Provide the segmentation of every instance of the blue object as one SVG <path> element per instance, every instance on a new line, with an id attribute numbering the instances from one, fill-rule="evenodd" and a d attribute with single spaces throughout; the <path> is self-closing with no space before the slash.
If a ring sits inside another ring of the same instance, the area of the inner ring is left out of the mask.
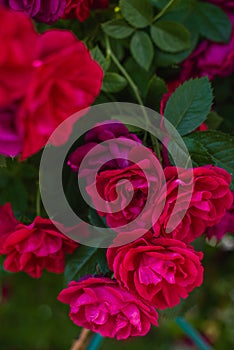
<path id="1" fill-rule="evenodd" d="M 202 350 L 212 350 L 212 348 L 202 337 L 199 332 L 190 325 L 185 319 L 181 317 L 177 317 L 176 320 L 177 324 L 181 327 L 188 337 Z"/>
<path id="2" fill-rule="evenodd" d="M 93 337 L 90 344 L 89 345 L 87 350 L 98 350 L 101 344 L 104 340 L 104 338 L 98 333 L 96 333 Z"/>

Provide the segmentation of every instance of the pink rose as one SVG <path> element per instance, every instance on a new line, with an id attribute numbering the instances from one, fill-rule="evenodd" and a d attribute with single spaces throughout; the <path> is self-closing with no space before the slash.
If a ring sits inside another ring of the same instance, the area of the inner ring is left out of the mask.
<path id="1" fill-rule="evenodd" d="M 107 258 L 110 269 L 114 271 L 114 276 L 122 287 L 156 308 L 163 309 L 177 305 L 182 298 L 187 298 L 189 293 L 196 287 L 201 286 L 203 279 L 203 268 L 200 262 L 204 254 L 196 252 L 193 247 L 188 246 L 184 243 L 174 239 L 158 238 L 151 239 L 149 235 L 147 238 L 140 238 L 134 242 L 118 248 L 109 248 L 107 252 Z"/>
<path id="2" fill-rule="evenodd" d="M 93 103 L 101 88 L 103 73 L 101 68 L 91 57 L 89 52 L 83 43 L 77 40 L 75 36 L 69 31 L 50 30 L 41 35 L 36 52 L 37 60 L 33 63 L 35 68 L 34 73 L 29 83 L 27 93 L 20 109 L 20 124 L 24 132 L 22 159 L 26 158 L 39 151 L 46 143 L 52 132 L 67 118 L 73 114 L 89 106 Z M 57 142 L 59 144 L 64 143 L 72 130 L 68 130 Z"/>
<path id="3" fill-rule="evenodd" d="M 233 198 L 229 187 L 231 182 L 231 175 L 225 170 L 218 167 L 208 166 L 193 168 L 193 174 L 194 178 L 192 198 L 186 214 L 179 225 L 170 233 L 166 233 L 166 228 L 176 201 L 177 200 L 178 180 L 177 171 L 176 167 L 171 166 L 164 169 L 167 185 L 167 194 L 166 203 L 162 214 L 157 222 L 153 227 L 156 236 L 160 235 L 180 240 L 189 243 L 204 233 L 207 227 L 210 227 L 218 223 L 224 215 L 227 209 L 231 206 Z M 189 184 L 188 173 L 185 168 L 184 172 L 180 176 L 180 183 Z M 179 217 L 181 208 L 177 206 L 178 210 L 174 215 Z M 183 196 L 181 196 L 181 207 L 183 207 Z M 184 185 L 185 191 L 186 189 L 186 185 Z"/>
<path id="4" fill-rule="evenodd" d="M 68 253 L 70 254 L 79 246 L 74 242 L 60 233 L 60 232 L 49 219 L 44 219 L 40 217 L 36 217 L 32 224 L 27 226 L 16 220 L 13 214 L 10 204 L 5 205 L 0 207 L 0 254 L 6 255 L 6 258 L 4 262 L 4 268 L 8 271 L 15 272 L 24 271 L 32 277 L 35 278 L 40 278 L 44 269 L 54 273 L 63 273 L 65 265 L 65 254 Z"/>
<path id="5" fill-rule="evenodd" d="M 33 70 L 32 63 L 35 57 L 35 49 L 32 50 L 32 44 L 34 48 L 37 43 L 38 36 L 34 29 L 32 22 L 27 17 L 20 13 L 15 13 L 5 8 L 0 7 L 0 107 L 4 107 L 11 104 L 14 101 L 23 97 L 24 96 Z"/>
<path id="6" fill-rule="evenodd" d="M 234 235 L 234 191 L 232 191 L 233 201 L 232 206 L 228 209 L 223 217 L 219 223 L 214 226 L 208 228 L 208 229 L 206 232 L 206 236 L 209 238 L 216 237 L 217 240 L 221 240 L 226 233 L 233 233 Z"/>
<path id="7" fill-rule="evenodd" d="M 134 228 L 145 228 L 149 221 L 149 227 L 154 208 L 160 211 L 160 207 L 157 204 L 157 200 L 162 187 L 163 180 L 160 173 L 161 167 L 154 154 L 149 151 L 147 158 L 143 158 L 137 147 L 130 151 L 129 156 L 134 155 L 136 158 L 139 157 L 139 161 L 132 165 L 120 169 L 101 171 L 96 177 L 96 182 L 86 187 L 87 192 L 92 199 L 93 204 L 101 216 L 105 216 L 108 225 L 112 228 L 120 227 L 126 225 L 136 219 L 138 220 Z M 106 204 L 103 211 L 99 209 L 101 207 L 97 193 L 106 201 Z M 150 206 L 149 204 L 147 210 L 143 212 L 148 196 L 151 204 Z"/>
<path id="8" fill-rule="evenodd" d="M 187 80 L 193 77 L 208 76 L 210 80 L 216 76 L 225 77 L 231 75 L 234 71 L 234 28 L 232 31 L 231 37 L 228 43 L 215 43 L 211 41 L 207 40 L 202 41 L 197 47 L 193 53 L 182 63 L 181 70 L 180 80 L 183 81 Z M 228 13 L 230 19 L 233 27 L 234 23 L 234 14 Z"/>
<path id="9" fill-rule="evenodd" d="M 145 335 L 149 332 L 151 324 L 158 326 L 157 320 L 158 316 L 154 308 L 146 304 L 125 290 L 122 290 L 116 282 L 108 278 L 100 277 L 90 277 L 77 282 L 73 281 L 69 283 L 68 287 L 60 292 L 57 300 L 70 305 L 70 318 L 76 325 L 90 329 L 95 332 L 99 332 L 102 336 L 106 337 L 115 338 L 119 340 L 128 338 L 132 336 L 141 336 Z"/>

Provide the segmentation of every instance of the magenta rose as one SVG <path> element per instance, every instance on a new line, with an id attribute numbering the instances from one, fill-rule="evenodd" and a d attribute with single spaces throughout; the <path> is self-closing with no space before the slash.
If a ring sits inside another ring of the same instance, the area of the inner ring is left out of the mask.
<path id="1" fill-rule="evenodd" d="M 165 206 L 161 216 L 153 227 L 156 236 L 159 235 L 176 239 L 189 243 L 204 233 L 206 229 L 218 223 L 222 218 L 227 210 L 231 205 L 233 200 L 231 191 L 230 190 L 231 176 L 226 170 L 213 166 L 207 166 L 195 168 L 193 170 L 193 191 L 190 204 L 185 216 L 180 223 L 171 233 L 167 233 L 166 230 L 167 224 L 170 218 L 177 199 L 178 183 L 177 168 L 172 166 L 164 169 L 167 185 L 167 196 Z M 188 175 L 191 173 L 185 169 L 183 173 L 180 174 L 180 182 L 185 184 L 189 183 Z M 181 208 L 183 208 L 183 193 L 178 200 L 182 200 L 180 206 L 177 205 L 177 212 L 174 213 L 175 217 L 179 217 Z"/>
<path id="2" fill-rule="evenodd" d="M 234 191 L 232 191 L 233 198 L 233 202 L 231 208 L 228 209 L 223 217 L 219 223 L 214 226 L 208 228 L 206 232 L 206 235 L 209 239 L 213 237 L 216 237 L 217 240 L 221 240 L 226 233 L 233 233 L 234 235 Z"/>
<path id="3" fill-rule="evenodd" d="M 19 120 L 20 126 L 24 132 L 22 159 L 26 158 L 39 151 L 47 143 L 48 139 L 54 130 L 69 116 L 91 105 L 101 90 L 103 71 L 97 62 L 92 59 L 90 54 L 84 44 L 80 41 L 69 31 L 51 30 L 41 34 L 36 51 L 37 60 L 34 61 L 34 73 L 31 79 L 23 102 L 20 109 Z M 70 124 L 70 129 L 63 132 L 59 140 L 56 140 L 56 145 L 60 145 L 67 141 L 73 126 Z"/>
<path id="4" fill-rule="evenodd" d="M 59 301 L 70 305 L 70 311 L 69 315 L 72 321 L 77 325 L 99 333 L 105 337 L 115 338 L 119 340 L 128 338 L 134 336 L 142 336 L 148 333 L 152 324 L 158 326 L 157 321 L 158 317 L 157 313 L 153 307 L 146 304 L 127 291 L 121 289 L 117 283 L 109 278 L 99 277 L 90 277 L 77 282 L 73 281 L 69 283 L 68 287 L 60 292 L 58 299 Z"/>
<path id="5" fill-rule="evenodd" d="M 106 170 L 123 168 L 129 166 L 130 162 L 126 159 L 133 145 L 127 142 L 128 139 L 138 142 L 140 146 L 142 142 L 136 135 L 129 132 L 125 125 L 119 122 L 109 122 L 106 124 L 99 124 L 94 127 L 86 134 L 83 145 L 79 147 L 70 155 L 67 163 L 73 171 L 77 172 L 79 171 L 79 177 L 85 177 L 88 184 L 90 184 L 90 175 L 98 170 L 102 171 Z M 89 156 L 86 162 L 86 166 L 80 172 L 79 169 L 82 161 L 89 151 L 93 149 L 96 146 L 103 142 L 112 139 L 117 140 L 114 147 L 111 145 L 104 144 L 96 148 L 96 152 Z M 113 160 L 108 161 L 109 157 Z"/>
<path id="6" fill-rule="evenodd" d="M 44 269 L 54 273 L 63 273 L 65 265 L 65 257 L 66 253 L 71 254 L 77 248 L 78 244 L 61 234 L 60 232 L 49 219 L 44 219 L 37 216 L 31 225 L 25 225 L 16 220 L 13 214 L 10 203 L 5 205 L 0 207 L 0 254 L 6 255 L 6 258 L 4 262 L 4 267 L 7 271 L 14 272 L 24 271 L 32 277 L 35 278 L 40 278 Z"/>
<path id="7" fill-rule="evenodd" d="M 64 12 L 66 4 L 66 0 L 5 0 L 3 4 L 4 5 L 8 6 L 12 9 L 17 11 L 21 11 L 27 13 L 31 17 L 39 22 L 52 23 L 61 17 Z"/>
<path id="8" fill-rule="evenodd" d="M 129 158 L 133 156 L 140 159 L 133 164 L 121 169 L 101 171 L 96 177 L 96 181 L 86 187 L 87 192 L 92 199 L 94 206 L 98 211 L 100 216 L 105 216 L 107 224 L 112 228 L 117 228 L 126 225 L 137 218 L 134 228 L 144 228 L 151 225 L 151 218 L 155 209 L 160 212 L 160 205 L 157 201 L 163 187 L 163 180 L 161 172 L 161 166 L 154 155 L 150 150 L 145 158 L 138 149 L 138 147 L 134 147 L 129 154 Z M 97 192 L 106 203 L 103 210 L 99 209 L 101 206 Z M 147 208 L 145 210 L 146 201 L 149 200 Z"/>
<path id="9" fill-rule="evenodd" d="M 203 279 L 203 269 L 201 262 L 203 254 L 195 251 L 193 247 L 188 246 L 184 243 L 174 239 L 158 238 L 151 238 L 149 234 L 146 238 L 140 238 L 134 242 L 118 248 L 109 248 L 107 252 L 107 257 L 109 268 L 114 271 L 114 276 L 122 287 L 156 308 L 163 309 L 176 306 L 182 298 L 187 298 L 189 293 L 195 288 L 201 286 Z"/>
<path id="10" fill-rule="evenodd" d="M 32 50 L 32 44 L 34 48 L 37 44 L 38 36 L 34 29 L 32 22 L 27 17 L 20 13 L 15 13 L 3 7 L 0 7 L 0 107 L 4 108 L 24 96 L 26 92 L 33 70 L 32 63 L 35 58 L 35 50 Z"/>
<path id="11" fill-rule="evenodd" d="M 3 108 L 0 108 L 0 154 L 2 154 L 6 156 L 14 157 L 19 154 L 22 148 L 22 135 L 20 135 L 19 128 L 17 124 L 17 115 L 18 106 L 12 104 L 11 106 Z"/>
<path id="12" fill-rule="evenodd" d="M 234 29 L 232 29 L 231 37 L 228 43 L 215 43 L 211 41 L 207 40 L 202 41 L 197 47 L 193 53 L 182 63 L 181 67 L 181 71 L 180 80 L 184 81 L 194 77 L 208 76 L 211 80 L 216 76 L 225 77 L 231 75 L 234 71 Z M 228 13 L 230 19 L 233 27 L 234 23 L 234 14 Z"/>

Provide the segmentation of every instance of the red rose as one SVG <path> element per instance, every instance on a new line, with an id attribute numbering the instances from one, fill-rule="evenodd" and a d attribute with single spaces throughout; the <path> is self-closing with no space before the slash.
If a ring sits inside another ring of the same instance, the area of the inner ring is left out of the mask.
<path id="1" fill-rule="evenodd" d="M 20 112 L 20 121 L 21 127 L 24 131 L 24 137 L 22 158 L 25 158 L 39 151 L 46 143 L 52 132 L 67 118 L 73 114 L 89 106 L 93 102 L 100 91 L 102 81 L 103 73 L 100 67 L 91 57 L 89 52 L 83 43 L 77 40 L 71 32 L 55 30 L 46 31 L 40 38 L 37 50 L 37 59 L 34 63 L 35 70 L 31 80 L 24 100 Z M 65 142 L 71 130 L 68 130 L 66 134 L 62 136 L 61 140 L 55 141 L 60 144 Z"/>
<path id="2" fill-rule="evenodd" d="M 148 333 L 152 324 L 157 326 L 157 313 L 153 307 L 146 304 L 125 290 L 122 290 L 116 282 L 110 279 L 102 277 L 90 277 L 77 282 L 73 281 L 69 283 L 68 288 L 62 290 L 58 297 L 59 301 L 70 305 L 70 318 L 76 325 L 90 329 L 95 332 L 99 332 L 102 336 L 106 337 L 115 338 L 119 340 L 128 338 L 132 336 L 142 336 Z"/>
<path id="3" fill-rule="evenodd" d="M 0 241 L 0 254 L 6 255 L 6 258 L 4 262 L 4 268 L 8 271 L 15 272 L 24 271 L 32 277 L 37 278 L 41 277 L 43 269 L 47 270 L 54 273 L 62 273 L 64 270 L 66 252 L 70 254 L 79 246 L 74 242 L 59 232 L 49 219 L 44 219 L 40 217 L 36 217 L 32 224 L 28 226 L 22 224 L 14 218 L 10 204 L 0 207 L 0 220 L 1 224 Z"/>
<path id="4" fill-rule="evenodd" d="M 64 18 L 71 18 L 75 17 L 81 22 L 85 21 L 90 15 L 90 13 L 91 9 L 95 9 L 104 8 L 108 7 L 109 1 L 110 0 L 67 0 L 67 3 L 63 17 Z"/>
<path id="5" fill-rule="evenodd" d="M 138 228 L 144 228 L 151 224 L 152 211 L 156 208 L 160 213 L 160 206 L 156 204 L 162 187 L 163 180 L 160 173 L 161 167 L 154 154 L 149 151 L 146 158 L 143 158 L 139 147 L 135 147 L 129 153 L 129 159 L 131 159 L 131 155 L 139 157 L 139 161 L 132 165 L 120 169 L 108 170 L 100 172 L 96 177 L 96 182 L 86 187 L 87 192 L 90 196 L 95 207 L 99 212 L 100 215 L 106 217 L 107 224 L 112 228 L 120 227 L 126 225 L 136 219 L 138 220 L 136 224 L 132 230 Z M 101 207 L 97 193 L 106 201 L 105 207 L 103 211 L 99 209 Z M 146 202 L 149 195 L 149 204 L 145 210 Z"/>
<path id="6" fill-rule="evenodd" d="M 37 42 L 38 36 L 34 29 L 32 22 L 27 17 L 20 13 L 15 13 L 9 10 L 0 7 L 0 107 L 6 106 L 7 104 L 11 104 L 14 100 L 22 98 L 25 94 L 32 71 L 32 62 L 35 57 L 35 49 L 32 50 L 32 45 L 35 46 Z"/>
<path id="7" fill-rule="evenodd" d="M 175 306 L 179 303 L 181 298 L 187 298 L 189 293 L 196 287 L 201 286 L 203 279 L 203 268 L 200 261 L 204 255 L 200 252 L 196 252 L 193 247 L 188 246 L 184 243 L 174 239 L 158 238 L 150 239 L 148 236 L 147 239 L 141 238 L 134 242 L 118 248 L 109 248 L 107 252 L 107 258 L 110 269 L 114 271 L 114 276 L 123 288 L 134 294 L 156 308 L 162 309 Z"/>
<path id="8" fill-rule="evenodd" d="M 186 214 L 179 225 L 170 233 L 166 233 L 166 228 L 177 199 L 178 183 L 177 168 L 172 166 L 164 169 L 167 185 L 167 196 L 165 206 L 162 214 L 157 222 L 153 227 L 155 234 L 173 238 L 189 243 L 204 233 L 207 227 L 213 226 L 218 223 L 232 204 L 232 194 L 229 187 L 230 186 L 231 178 L 230 174 L 225 170 L 218 167 L 208 166 L 193 168 L 193 191 L 190 204 Z M 189 173 L 185 168 L 184 173 L 180 173 L 180 183 L 189 183 L 188 175 Z M 183 198 L 181 195 L 181 206 L 177 206 L 177 212 L 173 214 L 176 216 L 180 216 L 180 212 L 183 202 Z"/>

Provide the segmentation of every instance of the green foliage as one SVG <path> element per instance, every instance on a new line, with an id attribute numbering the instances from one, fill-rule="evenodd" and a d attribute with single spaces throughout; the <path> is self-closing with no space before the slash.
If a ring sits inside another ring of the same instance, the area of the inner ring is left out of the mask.
<path id="1" fill-rule="evenodd" d="M 160 103 L 163 96 L 167 91 L 167 87 L 165 81 L 159 77 L 155 75 L 154 75 L 150 81 L 149 81 L 146 98 L 145 103 L 146 106 L 151 108 L 159 112 L 160 108 Z"/>
<path id="2" fill-rule="evenodd" d="M 6 167 L 6 158 L 4 156 L 0 155 L 0 167 Z"/>
<path id="3" fill-rule="evenodd" d="M 143 68 L 147 70 L 148 70 L 152 62 L 154 54 L 154 48 L 150 38 L 148 34 L 142 31 L 137 31 L 133 36 L 131 40 L 130 47 L 132 55 L 138 64 Z"/>
<path id="4" fill-rule="evenodd" d="M 124 77 L 117 73 L 113 72 L 107 72 L 104 77 L 103 82 L 102 90 L 105 92 L 110 93 L 114 93 L 118 92 L 122 90 L 126 87 L 127 83 L 126 79 Z"/>
<path id="5" fill-rule="evenodd" d="M 134 32 L 134 28 L 128 25 L 128 24 L 125 20 L 121 19 L 115 19 L 102 24 L 102 27 L 105 33 L 111 37 L 117 39 L 123 39 L 128 37 Z"/>
<path id="6" fill-rule="evenodd" d="M 110 65 L 110 61 L 106 59 L 104 55 L 100 49 L 98 45 L 97 45 L 91 50 L 91 54 L 94 60 L 96 60 L 100 65 L 103 68 L 104 72 L 107 71 Z"/>
<path id="7" fill-rule="evenodd" d="M 153 8 L 149 0 L 120 0 L 120 6 L 122 14 L 126 21 L 136 28 L 144 28 L 149 25 L 150 25 L 153 19 Z"/>
<path id="8" fill-rule="evenodd" d="M 228 42 L 230 38 L 232 28 L 231 23 L 227 15 L 218 7 L 212 4 L 204 2 L 197 2 L 196 5 L 194 14 L 199 28 L 200 34 L 209 39 L 216 42 Z"/>
<path id="9" fill-rule="evenodd" d="M 66 284 L 72 280 L 78 281 L 81 278 L 87 275 L 106 274 L 109 272 L 106 259 L 106 250 L 102 248 L 91 247 L 85 246 L 80 246 L 77 250 L 68 261 L 66 265 L 64 276 L 65 276 L 65 282 Z"/>
<path id="10" fill-rule="evenodd" d="M 167 103 L 164 114 L 168 121 L 171 122 L 182 136 L 188 134 L 196 129 L 201 123 L 205 121 L 208 114 L 211 108 L 213 99 L 211 85 L 207 77 L 203 78 L 192 79 L 179 86 L 176 90 L 172 95 Z"/>
<path id="11" fill-rule="evenodd" d="M 233 159 L 234 151 L 234 137 L 230 136 L 219 131 L 205 131 L 203 132 L 197 132 L 190 135 L 184 139 L 193 160 L 197 165 L 213 164 L 214 165 L 226 169 L 230 174 L 234 174 L 234 157 Z M 232 188 L 234 185 L 234 177 L 232 183 Z"/>
<path id="12" fill-rule="evenodd" d="M 161 50 L 172 53 L 180 52 L 189 48 L 191 44 L 189 31 L 181 24 L 176 22 L 170 21 L 160 21 L 155 23 L 155 24 L 151 26 L 151 35 L 154 42 L 156 46 L 158 46 Z"/>

